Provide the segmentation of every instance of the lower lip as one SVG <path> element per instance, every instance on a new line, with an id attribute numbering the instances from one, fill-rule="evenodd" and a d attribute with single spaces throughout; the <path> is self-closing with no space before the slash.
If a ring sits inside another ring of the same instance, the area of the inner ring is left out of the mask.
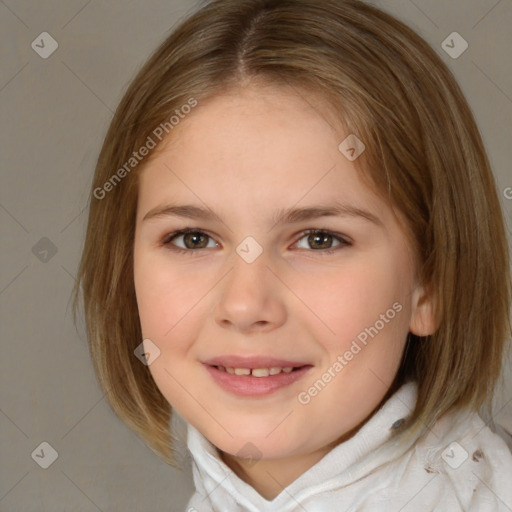
<path id="1" fill-rule="evenodd" d="M 289 373 L 282 372 L 276 375 L 270 375 L 267 377 L 240 376 L 219 370 L 215 366 L 204 365 L 217 384 L 224 390 L 239 396 L 261 396 L 268 395 L 278 390 L 290 385 L 303 377 L 313 366 L 305 366 Z"/>

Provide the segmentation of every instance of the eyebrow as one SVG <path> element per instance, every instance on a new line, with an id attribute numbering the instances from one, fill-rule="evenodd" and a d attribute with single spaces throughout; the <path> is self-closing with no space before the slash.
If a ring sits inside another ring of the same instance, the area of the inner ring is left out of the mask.
<path id="1" fill-rule="evenodd" d="M 280 210 L 275 212 L 272 218 L 273 225 L 292 224 L 310 220 L 322 217 L 358 217 L 373 223 L 378 226 L 384 227 L 383 222 L 374 214 L 366 210 L 348 204 L 338 203 L 327 205 L 316 205 L 300 208 L 291 208 Z M 193 205 L 169 205 L 158 206 L 147 212 L 143 218 L 142 221 L 160 217 L 173 216 L 207 221 L 214 220 L 223 223 L 219 215 L 209 209 Z"/>

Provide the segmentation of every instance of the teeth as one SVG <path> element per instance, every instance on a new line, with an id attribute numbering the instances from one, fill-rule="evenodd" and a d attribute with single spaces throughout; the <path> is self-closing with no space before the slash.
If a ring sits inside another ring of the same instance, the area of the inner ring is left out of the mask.
<path id="1" fill-rule="evenodd" d="M 252 369 L 252 375 L 255 377 L 265 377 L 269 376 L 270 371 L 266 368 L 260 368 L 256 369 Z"/>
<path id="2" fill-rule="evenodd" d="M 252 369 L 246 368 L 234 368 L 230 367 L 216 366 L 221 371 L 225 371 L 228 373 L 233 375 L 244 376 L 252 375 L 254 377 L 267 377 L 270 375 L 277 375 L 282 372 L 286 373 L 290 373 L 293 371 L 293 367 L 288 367 L 280 368 L 282 367 L 259 368 Z"/>

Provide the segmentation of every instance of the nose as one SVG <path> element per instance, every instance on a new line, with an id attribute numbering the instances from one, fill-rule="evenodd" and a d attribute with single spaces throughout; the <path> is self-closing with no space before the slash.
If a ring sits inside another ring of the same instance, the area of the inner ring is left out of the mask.
<path id="1" fill-rule="evenodd" d="M 215 320 L 221 327 L 243 333 L 271 331 L 281 326 L 286 321 L 286 310 L 285 299 L 286 289 L 276 276 L 276 271 L 269 268 L 269 262 L 262 254 L 256 261 L 249 263 L 236 255 L 233 267 L 221 284 L 218 301 L 215 305 Z"/>

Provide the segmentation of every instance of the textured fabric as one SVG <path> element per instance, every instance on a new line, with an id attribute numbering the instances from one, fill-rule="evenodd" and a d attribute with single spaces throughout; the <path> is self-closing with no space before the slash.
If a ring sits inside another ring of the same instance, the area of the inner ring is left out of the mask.
<path id="1" fill-rule="evenodd" d="M 395 452 L 384 460 L 377 449 L 389 446 L 394 430 L 413 410 L 417 395 L 417 384 L 410 382 L 401 387 L 352 438 L 334 448 L 317 463 L 292 483 L 272 501 L 266 500 L 240 478 L 221 460 L 217 449 L 191 425 L 187 426 L 187 445 L 192 456 L 195 493 L 189 501 L 187 512 L 395 512 L 459 512 L 512 512 L 512 454 L 503 439 L 489 429 L 477 413 L 466 411 L 446 415 L 411 447 L 400 452 Z"/>

